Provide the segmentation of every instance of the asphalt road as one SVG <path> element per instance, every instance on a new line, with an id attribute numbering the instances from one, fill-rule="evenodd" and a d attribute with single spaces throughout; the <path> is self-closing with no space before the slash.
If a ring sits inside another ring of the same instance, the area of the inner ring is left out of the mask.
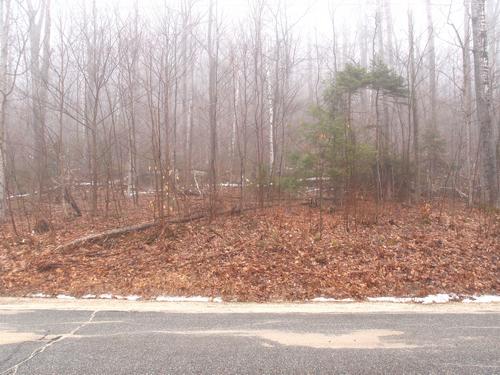
<path id="1" fill-rule="evenodd" d="M 0 300 L 0 374 L 289 374 L 500 374 L 500 309 L 453 310 L 437 307 L 422 311 L 413 312 L 411 307 L 400 310 L 352 306 L 345 309 L 336 306 L 331 312 L 324 308 L 300 312 L 287 312 L 287 305 L 282 305 L 275 311 L 246 312 L 240 305 L 236 310 L 218 308 L 210 313 L 210 306 L 176 312 L 169 308 L 164 311 L 129 311 L 130 307 L 124 308 L 88 309 L 52 306 L 3 306 Z"/>

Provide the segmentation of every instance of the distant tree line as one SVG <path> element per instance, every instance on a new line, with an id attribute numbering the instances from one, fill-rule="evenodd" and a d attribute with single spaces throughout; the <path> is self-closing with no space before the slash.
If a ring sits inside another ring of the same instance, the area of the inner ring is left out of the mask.
<path id="1" fill-rule="evenodd" d="M 266 202 L 308 192 L 344 205 L 362 195 L 380 201 L 395 200 L 410 202 L 449 196 L 474 204 L 499 207 L 500 161 L 499 17 L 500 1 L 466 0 L 460 6 L 464 21 L 458 24 L 449 16 L 446 27 L 455 39 L 444 47 L 437 46 L 432 3 L 428 0 L 417 8 L 425 7 L 427 26 L 416 31 L 413 4 L 407 10 L 406 35 L 395 35 L 390 0 L 377 0 L 376 6 L 359 5 L 362 21 L 356 30 L 340 30 L 335 6 L 324 11 L 331 14 L 331 35 L 321 38 L 301 31 L 299 19 L 290 18 L 285 2 L 252 0 L 243 19 L 227 17 L 217 1 L 175 0 L 158 2 L 154 15 L 142 8 L 139 0 L 127 11 L 95 1 L 74 1 L 69 9 L 62 0 L 0 0 L 0 218 L 12 220 L 21 208 L 37 219 L 61 211 L 65 215 L 104 215 L 121 212 L 126 205 L 140 205 L 142 191 L 154 196 L 152 211 L 158 220 L 185 209 L 190 196 L 203 197 L 211 215 L 216 214 L 224 187 L 237 191 L 239 209 L 251 203 L 263 207 Z M 74 193 L 81 188 L 84 199 Z"/>

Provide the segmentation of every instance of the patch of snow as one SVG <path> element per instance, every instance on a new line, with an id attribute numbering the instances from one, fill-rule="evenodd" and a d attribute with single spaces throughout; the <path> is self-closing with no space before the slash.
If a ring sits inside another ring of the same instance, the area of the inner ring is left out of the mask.
<path id="1" fill-rule="evenodd" d="M 99 298 L 102 299 L 112 299 L 113 297 L 113 295 L 111 294 L 103 294 L 99 295 Z"/>
<path id="2" fill-rule="evenodd" d="M 219 297 L 212 298 L 208 297 L 198 296 L 189 296 L 191 297 L 185 296 L 158 296 L 155 300 L 159 302 L 222 302 L 222 299 Z"/>
<path id="3" fill-rule="evenodd" d="M 27 297 L 32 298 L 49 298 L 53 296 L 42 293 L 31 293 L 33 294 L 28 294 Z"/>
<path id="4" fill-rule="evenodd" d="M 500 296 L 494 295 L 484 295 L 480 296 L 473 296 L 465 299 L 461 302 L 466 303 L 499 303 L 500 301 Z"/>
<path id="5" fill-rule="evenodd" d="M 142 296 L 134 295 L 130 295 L 125 298 L 129 301 L 136 301 L 142 298 L 140 297 Z"/>
<path id="6" fill-rule="evenodd" d="M 370 302 L 386 302 L 399 303 L 403 303 L 414 302 L 415 300 L 414 298 L 408 297 L 369 297 L 366 299 Z"/>
<path id="7" fill-rule="evenodd" d="M 390 296 L 378 297 L 369 297 L 366 299 L 370 302 L 379 302 L 402 303 L 412 303 L 410 302 L 426 304 L 439 303 L 446 303 L 460 298 L 454 294 L 437 294 L 435 295 L 429 295 L 425 297 L 394 297 Z"/>
<path id="8" fill-rule="evenodd" d="M 58 299 L 74 300 L 75 298 L 75 297 L 62 294 L 59 294 L 55 297 Z"/>
<path id="9" fill-rule="evenodd" d="M 139 191 L 138 194 L 140 195 L 144 195 L 153 194 L 156 192 L 152 191 L 148 190 L 149 191 Z"/>
<path id="10" fill-rule="evenodd" d="M 414 299 L 418 302 L 420 302 L 423 304 L 442 303 L 446 303 L 451 301 L 452 300 L 456 299 L 456 296 L 447 294 L 438 294 L 434 295 L 429 295 L 423 298 Z"/>
<path id="11" fill-rule="evenodd" d="M 455 294 L 437 294 L 435 295 L 429 295 L 425 297 L 396 297 L 390 296 L 368 297 L 366 301 L 373 302 L 402 303 L 441 304 L 462 299 Z M 159 302 L 207 302 L 222 303 L 223 299 L 219 297 L 187 296 L 159 296 L 153 299 Z M 140 295 L 132 295 L 124 296 L 105 293 L 98 296 L 94 294 L 86 294 L 80 297 L 83 299 L 93 299 L 97 298 L 104 299 L 113 299 L 135 301 L 142 299 Z M 461 301 L 464 303 L 500 303 L 500 295 L 478 295 L 466 297 Z M 308 302 L 356 302 L 351 298 L 339 299 L 321 296 L 313 298 Z M 32 293 L 25 296 L 29 298 L 52 298 L 52 295 L 41 293 Z M 58 294 L 54 298 L 66 300 L 73 300 L 77 298 L 71 296 L 62 294 Z"/>
<path id="12" fill-rule="evenodd" d="M 19 198 L 31 196 L 30 195 L 29 193 L 23 193 L 25 194 L 21 194 L 11 195 L 10 194 L 9 199 Z"/>
<path id="13" fill-rule="evenodd" d="M 330 177 L 308 177 L 310 178 L 306 178 L 305 181 L 319 181 L 321 180 L 326 181 L 330 180 Z"/>
<path id="14" fill-rule="evenodd" d="M 310 300 L 313 302 L 353 302 L 356 300 L 349 298 L 341 299 L 322 297 L 317 297 Z"/>

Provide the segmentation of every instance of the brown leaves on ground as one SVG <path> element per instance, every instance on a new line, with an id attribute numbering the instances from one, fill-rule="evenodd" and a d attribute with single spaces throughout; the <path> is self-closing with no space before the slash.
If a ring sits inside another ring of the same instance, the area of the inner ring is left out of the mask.
<path id="1" fill-rule="evenodd" d="M 16 251 L 15 244 L 5 244 L 0 251 L 0 295 L 22 295 L 39 292 L 50 294 L 64 293 L 78 296 L 89 293 L 137 294 L 146 298 L 161 295 L 189 295 L 222 296 L 225 300 L 260 301 L 302 300 L 322 296 L 338 298 L 376 296 L 419 296 L 441 292 L 468 295 L 478 293 L 498 293 L 500 246 L 500 217 L 460 208 L 441 212 L 429 206 L 411 208 L 389 205 L 381 211 L 366 203 L 350 213 L 348 221 L 343 212 L 323 214 L 323 231 L 319 233 L 319 210 L 306 208 L 268 209 L 238 216 L 220 217 L 211 223 L 201 222 L 151 229 L 60 253 L 54 253 L 55 245 L 40 246 L 30 245 L 29 250 Z M 346 221 L 350 223 L 350 232 L 345 229 Z"/>

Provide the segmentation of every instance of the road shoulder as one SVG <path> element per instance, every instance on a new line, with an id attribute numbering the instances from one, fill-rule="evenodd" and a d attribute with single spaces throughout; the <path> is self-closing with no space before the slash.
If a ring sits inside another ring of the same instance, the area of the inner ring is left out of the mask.
<path id="1" fill-rule="evenodd" d="M 109 300 L 83 300 L 79 299 L 65 300 L 50 298 L 32 298 L 0 297 L 0 315 L 10 310 L 39 310 L 43 309 L 70 310 L 129 311 L 142 311 L 198 314 L 203 313 L 276 313 L 282 314 L 287 313 L 336 313 L 340 314 L 351 313 L 441 313 L 449 314 L 476 313 L 500 313 L 500 303 L 472 303 L 454 302 L 439 304 L 398 303 L 374 302 L 332 302 L 310 303 L 226 303 L 204 302 L 167 302 L 145 301 Z"/>

